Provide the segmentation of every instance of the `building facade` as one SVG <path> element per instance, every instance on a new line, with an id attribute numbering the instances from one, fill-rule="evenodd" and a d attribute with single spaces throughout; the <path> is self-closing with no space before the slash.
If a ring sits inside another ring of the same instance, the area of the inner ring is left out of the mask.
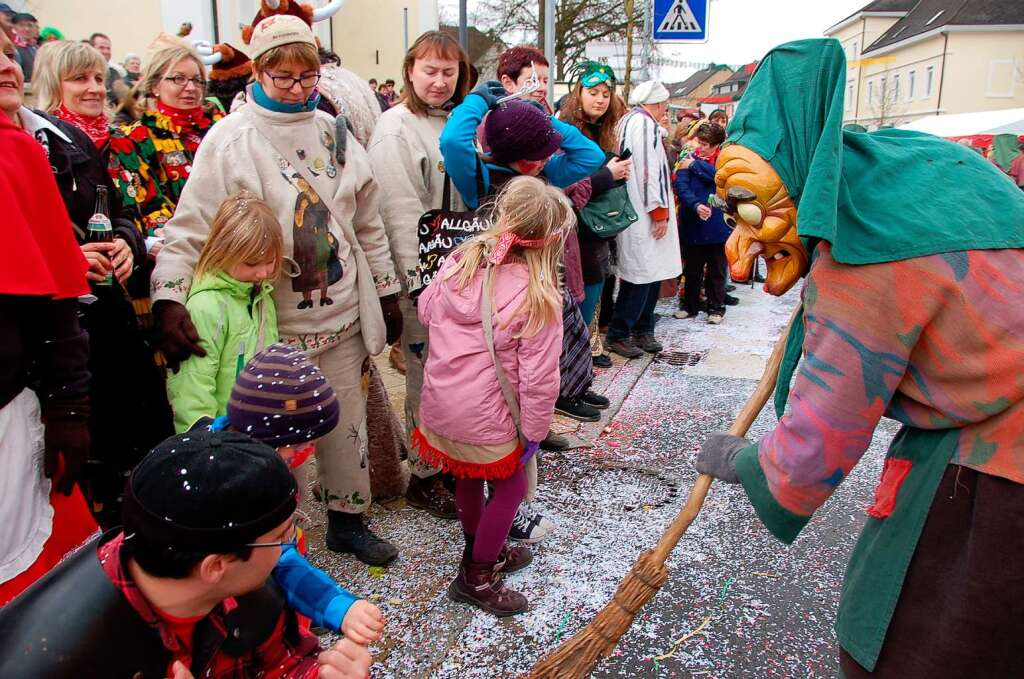
<path id="1" fill-rule="evenodd" d="M 754 62 L 742 66 L 721 82 L 711 87 L 709 95 L 699 100 L 699 110 L 707 116 L 716 109 L 722 109 L 731 119 L 756 68 L 758 62 Z"/>
<path id="2" fill-rule="evenodd" d="M 1024 2 L 1017 0 L 876 0 L 824 32 L 842 43 L 847 55 L 848 67 L 845 95 L 844 124 L 858 124 L 870 129 L 897 126 L 926 116 L 1024 107 Z"/>
<path id="3" fill-rule="evenodd" d="M 725 65 L 711 64 L 692 75 L 682 82 L 665 84 L 670 94 L 670 106 L 676 109 L 693 110 L 699 108 L 701 99 L 711 95 L 712 88 L 728 79 L 733 73 L 732 69 Z"/>

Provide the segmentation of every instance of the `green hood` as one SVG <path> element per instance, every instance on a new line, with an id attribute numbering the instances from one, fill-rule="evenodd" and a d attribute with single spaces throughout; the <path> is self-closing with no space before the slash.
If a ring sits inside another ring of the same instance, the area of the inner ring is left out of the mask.
<path id="1" fill-rule="evenodd" d="M 842 129 L 847 66 L 843 47 L 832 38 L 791 41 L 772 50 L 758 66 L 729 125 L 727 143 L 741 144 L 762 156 L 780 176 L 797 207 L 797 230 L 811 251 L 818 239 L 830 242 L 834 260 L 853 265 L 879 263 L 955 251 L 1024 247 L 1024 194 L 993 165 L 970 149 L 925 133 L 891 129 L 867 133 Z M 802 349 L 804 325 L 802 314 L 795 319 L 776 388 L 776 412 L 782 417 L 791 379 Z"/>
<path id="2" fill-rule="evenodd" d="M 190 298 L 202 292 L 209 291 L 219 291 L 232 297 L 240 299 L 248 299 L 252 294 L 253 283 L 239 281 L 224 272 L 211 273 L 193 281 L 188 297 Z M 254 299 L 261 300 L 270 296 L 273 290 L 273 284 L 266 281 L 260 282 L 260 288 Z"/>
<path id="3" fill-rule="evenodd" d="M 991 163 L 967 148 L 925 133 L 894 129 L 865 133 L 842 129 L 847 68 L 844 51 L 836 39 L 810 39 L 783 44 L 769 52 L 756 71 L 729 126 L 728 143 L 741 144 L 762 156 L 779 174 L 798 208 L 797 229 L 802 237 L 829 241 L 834 259 L 847 264 L 868 264 L 962 250 L 1024 247 L 1024 193 L 1005 180 Z"/>

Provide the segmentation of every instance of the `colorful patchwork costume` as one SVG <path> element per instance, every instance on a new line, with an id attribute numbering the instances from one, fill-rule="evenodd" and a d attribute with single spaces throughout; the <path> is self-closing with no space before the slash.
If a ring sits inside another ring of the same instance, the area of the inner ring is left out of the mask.
<path id="1" fill-rule="evenodd" d="M 844 677 L 1021 677 L 1017 645 L 1024 634 L 1024 582 L 1019 565 L 1024 551 L 1024 249 L 1024 195 L 992 165 L 970 150 L 931 136 L 900 130 L 860 133 L 841 130 L 846 64 L 841 44 L 831 39 L 790 42 L 769 53 L 753 77 L 717 165 L 718 204 L 723 205 L 734 232 L 727 247 L 734 277 L 742 281 L 759 254 L 769 260 L 768 291 L 780 295 L 806 273 L 801 313 L 791 332 L 776 393 L 777 427 L 756 444 L 720 434 L 708 439 L 697 461 L 698 470 L 741 483 L 762 522 L 779 539 L 790 544 L 864 454 L 883 415 L 903 424 L 890 448 L 866 524 L 847 568 L 836 626 Z"/>

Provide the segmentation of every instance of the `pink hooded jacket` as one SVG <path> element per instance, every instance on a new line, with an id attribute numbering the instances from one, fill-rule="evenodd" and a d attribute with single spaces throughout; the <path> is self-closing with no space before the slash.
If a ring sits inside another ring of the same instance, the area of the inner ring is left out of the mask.
<path id="1" fill-rule="evenodd" d="M 425 367 L 419 420 L 431 430 L 449 439 L 475 445 L 504 443 L 516 438 L 515 426 L 500 387 L 495 369 L 484 338 L 480 308 L 483 272 L 479 272 L 465 289 L 457 291 L 455 278 L 443 280 L 455 258 L 450 259 L 418 299 L 418 318 L 429 331 L 429 350 Z M 522 431 L 527 441 L 539 442 L 547 437 L 559 388 L 559 358 L 562 342 L 561 316 L 532 337 L 517 337 L 527 320 L 526 314 L 513 315 L 526 298 L 529 271 L 524 264 L 510 263 L 497 266 L 494 276 L 494 340 L 497 356 L 519 401 Z"/>

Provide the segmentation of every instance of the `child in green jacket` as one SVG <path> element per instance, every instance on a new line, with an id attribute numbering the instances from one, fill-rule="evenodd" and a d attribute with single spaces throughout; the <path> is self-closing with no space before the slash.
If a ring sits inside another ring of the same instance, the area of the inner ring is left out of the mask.
<path id="1" fill-rule="evenodd" d="M 273 282 L 280 272 L 283 258 L 283 244 L 281 227 L 271 208 L 253 194 L 243 190 L 228 197 L 219 208 L 198 262 L 186 305 L 206 356 L 193 356 L 183 363 L 177 373 L 170 374 L 167 383 L 169 400 L 174 411 L 175 430 L 179 433 L 189 430 L 201 418 L 223 416 L 236 378 L 248 360 L 265 347 L 278 341 L 277 316 L 272 296 Z"/>

